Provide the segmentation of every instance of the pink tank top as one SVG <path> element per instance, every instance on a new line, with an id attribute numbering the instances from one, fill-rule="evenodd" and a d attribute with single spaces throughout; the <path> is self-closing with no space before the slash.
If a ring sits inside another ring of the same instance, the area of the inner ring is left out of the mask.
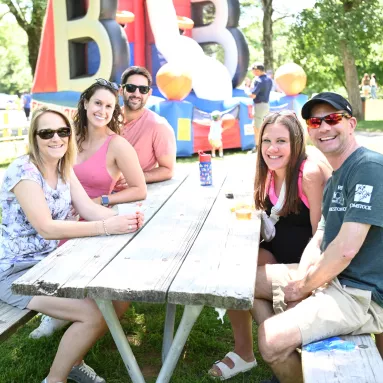
<path id="1" fill-rule="evenodd" d="M 118 179 L 113 180 L 106 168 L 106 158 L 109 144 L 112 139 L 118 135 L 114 134 L 108 137 L 98 151 L 85 161 L 80 164 L 74 165 L 74 172 L 90 198 L 95 198 L 104 195 L 110 194 L 114 187 Z"/>
<path id="2" fill-rule="evenodd" d="M 309 203 L 307 197 L 304 195 L 302 187 L 302 183 L 303 171 L 306 160 L 304 160 L 301 165 L 300 168 L 298 180 L 298 192 L 299 196 L 302 201 L 306 206 L 309 210 Z M 270 201 L 274 205 L 277 203 L 278 199 L 275 192 L 274 179 L 273 174 L 274 173 L 270 172 L 270 181 L 268 193 Z"/>

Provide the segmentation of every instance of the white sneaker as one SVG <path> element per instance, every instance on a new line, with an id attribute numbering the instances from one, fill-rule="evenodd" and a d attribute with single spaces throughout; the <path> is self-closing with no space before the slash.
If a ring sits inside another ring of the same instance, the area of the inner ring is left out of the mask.
<path id="1" fill-rule="evenodd" d="M 71 322 L 64 320 L 56 319 L 46 315 L 42 315 L 41 323 L 40 324 L 38 328 L 37 328 L 29 334 L 29 338 L 36 339 L 38 339 L 42 337 L 46 337 L 50 336 L 57 330 L 62 328 Z"/>

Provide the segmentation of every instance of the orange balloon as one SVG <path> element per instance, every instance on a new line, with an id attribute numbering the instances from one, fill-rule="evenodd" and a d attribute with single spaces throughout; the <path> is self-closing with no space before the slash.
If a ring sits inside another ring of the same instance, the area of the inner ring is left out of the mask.
<path id="1" fill-rule="evenodd" d="M 191 19 L 184 16 L 177 16 L 177 18 L 178 28 L 182 30 L 189 30 L 193 28 L 194 26 L 194 21 Z"/>
<path id="2" fill-rule="evenodd" d="M 276 70 L 274 78 L 279 88 L 287 95 L 297 95 L 305 88 L 307 80 L 307 76 L 302 67 L 294 63 L 286 63 Z"/>
<path id="3" fill-rule="evenodd" d="M 225 129 L 229 129 L 233 127 L 235 125 L 236 121 L 236 120 L 232 114 L 228 113 L 223 115 L 221 120 L 222 124 L 222 127 Z"/>
<path id="4" fill-rule="evenodd" d="M 183 100 L 190 92 L 192 88 L 192 78 L 190 73 L 179 65 L 171 64 L 167 63 L 161 67 L 157 73 L 156 78 L 156 82 L 159 89 L 161 93 L 165 97 L 170 100 Z"/>
<path id="5" fill-rule="evenodd" d="M 126 11 L 117 11 L 116 17 L 116 21 L 120 24 L 127 24 L 133 22 L 135 18 L 135 16 L 132 12 Z"/>

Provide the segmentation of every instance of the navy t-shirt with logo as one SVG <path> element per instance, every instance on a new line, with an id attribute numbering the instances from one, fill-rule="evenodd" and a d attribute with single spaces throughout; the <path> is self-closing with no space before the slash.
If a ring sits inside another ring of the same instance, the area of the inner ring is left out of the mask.
<path id="1" fill-rule="evenodd" d="M 340 284 L 371 291 L 373 300 L 383 307 L 383 155 L 361 147 L 351 154 L 338 170 L 334 171 L 325 188 L 322 211 L 325 222 L 324 235 L 321 247 L 323 252 L 338 234 L 344 222 L 370 223 L 371 227 L 363 244 L 358 253 L 353 259 L 350 264 L 338 277 Z"/>

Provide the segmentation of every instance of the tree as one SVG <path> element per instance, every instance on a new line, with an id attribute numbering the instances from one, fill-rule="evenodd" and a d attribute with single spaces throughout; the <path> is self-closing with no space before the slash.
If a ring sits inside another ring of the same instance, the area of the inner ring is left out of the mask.
<path id="1" fill-rule="evenodd" d="M 0 93 L 15 94 L 30 89 L 32 80 L 31 69 L 28 62 L 27 36 L 19 27 L 12 17 L 10 21 L 4 18 L 0 22 L 0 63 Z"/>
<path id="2" fill-rule="evenodd" d="M 310 82 L 315 79 L 318 91 L 330 87 L 330 90 L 336 90 L 332 86 L 344 86 L 357 118 L 362 118 L 362 106 L 359 89 L 361 73 L 358 77 L 358 66 L 362 66 L 369 54 L 372 44 L 383 37 L 383 31 L 381 27 L 383 23 L 383 11 L 380 0 L 318 0 L 313 8 L 302 11 L 297 18 L 291 32 L 290 43 L 295 58 L 305 69 Z"/>
<path id="3" fill-rule="evenodd" d="M 273 12 L 273 0 L 262 0 L 263 14 L 263 41 L 264 61 L 264 65 L 266 70 L 273 70 L 274 59 L 273 56 L 273 22 L 272 18 Z"/>
<path id="4" fill-rule="evenodd" d="M 41 36 L 44 17 L 46 9 L 47 0 L 2 0 L 1 3 L 7 5 L 10 13 L 12 13 L 20 27 L 25 31 L 28 37 L 28 50 L 29 54 L 28 61 L 34 76 L 38 56 Z"/>

